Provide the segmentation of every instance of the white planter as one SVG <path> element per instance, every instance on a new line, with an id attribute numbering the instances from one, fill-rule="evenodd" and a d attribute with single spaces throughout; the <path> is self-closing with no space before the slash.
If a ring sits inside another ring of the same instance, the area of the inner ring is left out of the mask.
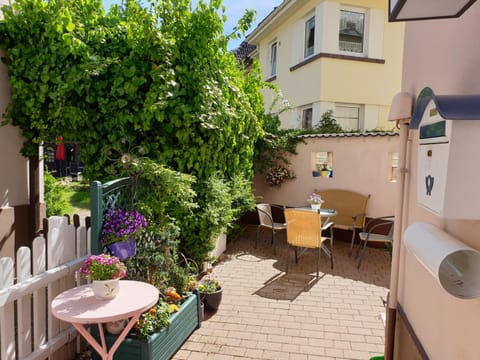
<path id="1" fill-rule="evenodd" d="M 118 294 L 119 290 L 119 279 L 114 279 L 112 280 L 93 280 L 91 284 L 92 290 L 94 294 L 97 299 L 109 299 L 113 298 Z"/>
<path id="2" fill-rule="evenodd" d="M 226 247 L 227 237 L 226 232 L 222 231 L 214 241 L 215 241 L 215 248 L 211 251 L 209 252 L 209 256 L 214 258 L 218 258 L 224 251 L 225 253 Z M 212 266 L 212 264 L 208 262 L 204 262 L 203 267 L 203 272 L 208 272 L 209 270 Z"/>
<path id="3" fill-rule="evenodd" d="M 225 232 L 220 233 L 220 234 L 215 241 L 216 246 L 215 247 L 209 254 L 209 255 L 214 257 L 217 258 L 226 250 L 226 242 L 227 236 Z"/>

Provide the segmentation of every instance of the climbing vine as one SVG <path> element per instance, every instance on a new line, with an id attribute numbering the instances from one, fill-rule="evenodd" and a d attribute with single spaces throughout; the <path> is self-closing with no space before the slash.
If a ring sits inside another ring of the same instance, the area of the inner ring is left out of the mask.
<path id="1" fill-rule="evenodd" d="M 6 119 L 22 129 L 26 141 L 22 150 L 25 155 L 34 155 L 42 141 L 49 141 L 61 133 L 66 141 L 79 140 L 82 144 L 82 160 L 85 164 L 85 175 L 90 178 L 104 178 L 111 174 L 115 163 L 108 156 L 108 149 L 120 150 L 123 143 L 142 145 L 145 155 L 177 170 L 195 175 L 202 179 L 219 172 L 228 177 L 238 174 L 253 175 L 253 148 L 261 129 L 257 115 L 263 111 L 263 97 L 258 91 L 262 84 L 256 71 L 246 76 L 226 47 L 228 39 L 223 33 L 222 0 L 200 1 L 194 10 L 188 0 L 151 1 L 148 9 L 135 0 L 127 0 L 105 12 L 100 0 L 18 0 L 13 5 L 3 7 L 4 19 L 0 24 L 0 46 L 7 52 L 4 60 L 7 65 L 12 92 L 12 101 L 6 112 Z M 244 30 L 246 25 L 240 21 L 239 28 Z"/>
<path id="2" fill-rule="evenodd" d="M 263 97 L 259 90 L 263 85 L 258 66 L 246 75 L 227 48 L 228 40 L 249 28 L 254 14 L 248 11 L 241 20 L 235 33 L 223 35 L 224 13 L 221 0 L 200 0 L 194 9 L 189 0 L 173 0 L 151 1 L 145 6 L 143 1 L 127 0 L 105 11 L 100 0 L 16 0 L 13 4 L 3 7 L 4 18 L 0 23 L 0 45 L 5 53 L 3 60 L 8 69 L 12 98 L 4 116 L 5 121 L 21 128 L 25 141 L 22 152 L 26 156 L 36 156 L 41 142 L 50 142 L 61 134 L 66 141 L 80 141 L 85 177 L 105 181 L 120 175 L 122 170 L 115 154 L 128 153 L 127 144 L 141 150 L 141 155 L 167 167 L 196 177 L 194 188 L 199 206 L 196 224 L 189 224 L 183 235 L 188 242 L 209 241 L 221 226 L 213 226 L 214 232 L 209 230 L 209 221 L 222 225 L 239 215 L 234 201 L 229 201 L 232 210 L 216 212 L 221 219 L 209 218 L 210 205 L 220 208 L 221 199 L 235 183 L 249 184 L 253 176 L 255 143 L 262 135 Z M 243 186 L 244 195 L 253 199 L 249 186 Z M 252 207 L 252 201 L 243 201 L 237 206 Z M 200 248 L 202 256 L 208 249 L 208 245 Z M 215 197 L 215 202 L 208 202 L 211 196 Z"/>

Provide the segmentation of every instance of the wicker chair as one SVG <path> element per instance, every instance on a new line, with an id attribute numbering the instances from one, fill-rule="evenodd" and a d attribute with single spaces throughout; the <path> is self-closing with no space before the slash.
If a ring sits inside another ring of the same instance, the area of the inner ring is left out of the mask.
<path id="1" fill-rule="evenodd" d="M 316 277 L 319 278 L 320 253 L 323 251 L 330 258 L 332 270 L 334 265 L 333 252 L 333 243 L 332 230 L 333 222 L 329 222 L 322 227 L 320 212 L 307 209 L 285 209 L 284 213 L 287 225 L 287 240 L 288 244 L 294 247 L 295 253 L 295 263 L 298 263 L 299 254 L 298 249 L 302 249 L 301 256 L 307 249 L 312 248 L 318 249 L 316 256 Z M 328 237 L 322 236 L 323 231 L 330 232 Z"/>
<path id="2" fill-rule="evenodd" d="M 274 255 L 276 255 L 276 251 L 275 236 L 276 232 L 286 230 L 286 224 L 284 223 L 275 222 L 273 218 L 272 211 L 272 207 L 284 209 L 285 208 L 277 205 L 273 205 L 266 203 L 260 203 L 256 205 L 259 220 L 259 224 L 257 228 L 257 234 L 255 243 L 255 247 L 257 247 L 258 239 L 260 235 L 260 231 L 263 229 L 268 229 L 271 233 L 271 239 L 273 250 Z"/>

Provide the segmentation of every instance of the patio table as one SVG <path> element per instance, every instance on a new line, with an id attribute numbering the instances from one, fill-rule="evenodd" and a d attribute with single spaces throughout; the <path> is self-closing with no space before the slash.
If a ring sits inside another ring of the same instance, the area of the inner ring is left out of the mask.
<path id="1" fill-rule="evenodd" d="M 121 280 L 118 294 L 112 299 L 97 299 L 93 293 L 90 285 L 84 285 L 67 290 L 55 297 L 51 304 L 52 314 L 59 319 L 65 321 L 70 322 L 78 331 L 99 354 L 103 360 L 112 360 L 115 352 L 130 330 L 143 312 L 150 308 L 157 303 L 159 297 L 159 293 L 157 288 L 147 283 L 137 281 Z M 129 322 L 120 334 L 111 348 L 107 349 L 103 328 L 101 324 L 120 320 L 130 318 Z M 93 337 L 85 327 L 84 324 L 97 324 L 101 340 L 101 344 Z"/>
<path id="2" fill-rule="evenodd" d="M 320 208 L 320 216 L 326 219 L 322 220 L 322 223 L 325 223 L 329 221 L 331 216 L 332 217 L 333 217 L 339 214 L 338 213 L 336 210 L 332 209 L 324 208 Z M 294 209 L 298 209 L 307 211 L 318 212 L 318 210 L 315 210 L 310 207 L 312 206 L 307 206 L 303 207 L 297 207 Z"/>

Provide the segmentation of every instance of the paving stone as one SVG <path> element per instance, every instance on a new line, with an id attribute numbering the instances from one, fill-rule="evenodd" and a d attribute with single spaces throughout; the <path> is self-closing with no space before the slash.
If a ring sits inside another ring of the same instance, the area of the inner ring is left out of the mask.
<path id="1" fill-rule="evenodd" d="M 224 259 L 214 267 L 213 274 L 222 284 L 224 289 L 222 302 L 218 311 L 209 316 L 174 356 L 173 360 L 212 359 L 276 359 L 306 360 L 329 359 L 345 359 L 364 360 L 382 353 L 384 345 L 384 327 L 379 315 L 385 311 L 381 300 L 386 298 L 390 276 L 390 258 L 384 250 L 368 248 L 360 271 L 356 267 L 356 262 L 348 254 L 349 244 L 340 242 L 334 243 L 335 269 L 330 269 L 328 261 L 322 255 L 320 267 L 320 279 L 315 279 L 315 257 L 312 251 L 300 257 L 298 266 L 293 264 L 292 252 L 288 252 L 285 236 L 279 236 L 277 240 L 277 253 L 275 257 L 265 234 L 265 241 L 259 241 L 258 248 L 254 248 L 255 227 L 248 227 L 245 231 L 233 241 L 228 242 Z M 289 273 L 284 273 L 289 262 Z"/>

